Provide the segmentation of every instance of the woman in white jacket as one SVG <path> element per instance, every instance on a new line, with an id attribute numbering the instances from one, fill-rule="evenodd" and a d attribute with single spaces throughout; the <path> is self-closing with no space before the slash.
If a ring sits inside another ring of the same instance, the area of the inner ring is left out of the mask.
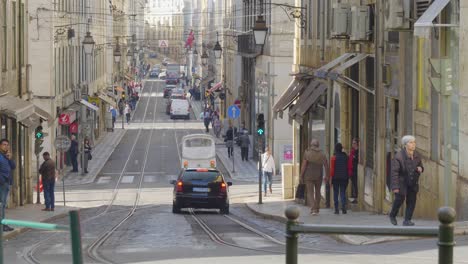
<path id="1" fill-rule="evenodd" d="M 276 170 L 275 166 L 275 162 L 270 150 L 267 146 L 265 150 L 265 153 L 262 154 L 262 163 L 263 179 L 263 183 L 264 195 L 266 198 L 267 194 L 267 184 L 268 184 L 270 192 L 271 195 L 272 191 L 272 179 L 275 174 Z"/>

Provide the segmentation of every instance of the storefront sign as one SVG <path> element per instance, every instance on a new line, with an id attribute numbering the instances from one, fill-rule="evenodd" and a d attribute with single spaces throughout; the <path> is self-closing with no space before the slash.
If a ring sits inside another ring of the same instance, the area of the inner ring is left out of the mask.
<path id="1" fill-rule="evenodd" d="M 88 97 L 88 102 L 98 107 L 99 107 L 100 102 L 100 98 L 98 97 Z"/>
<path id="2" fill-rule="evenodd" d="M 77 122 L 73 122 L 69 127 L 69 132 L 72 134 L 77 134 L 78 132 L 78 124 Z"/>
<path id="3" fill-rule="evenodd" d="M 58 120 L 60 125 L 69 125 L 75 121 L 76 119 L 76 112 L 74 111 L 67 111 L 59 115 L 59 120 Z"/>
<path id="4" fill-rule="evenodd" d="M 293 157 L 293 150 L 292 145 L 284 145 L 283 148 L 284 148 L 283 155 L 285 161 L 292 161 Z"/>

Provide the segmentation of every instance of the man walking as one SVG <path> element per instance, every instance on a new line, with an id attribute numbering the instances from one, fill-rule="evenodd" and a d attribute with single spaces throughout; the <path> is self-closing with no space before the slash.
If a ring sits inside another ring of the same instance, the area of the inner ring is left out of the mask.
<path id="1" fill-rule="evenodd" d="M 357 170 L 359 159 L 359 142 L 360 144 L 359 138 L 354 138 L 352 142 L 352 149 L 351 149 L 348 161 L 348 174 L 351 180 L 351 203 L 356 204 L 358 199 L 358 179 Z"/>
<path id="2" fill-rule="evenodd" d="M 69 151 L 71 161 L 72 165 L 73 168 L 71 172 L 78 172 L 78 163 L 77 159 L 79 151 L 79 147 L 78 142 L 76 139 L 75 135 L 72 135 L 71 138 L 71 145 Z"/>
<path id="3" fill-rule="evenodd" d="M 242 161 L 248 161 L 248 154 L 250 143 L 250 139 L 247 131 L 243 131 L 242 133 L 243 133 L 240 139 L 241 143 L 241 153 Z"/>
<path id="4" fill-rule="evenodd" d="M 0 201 L 2 204 L 2 209 L 1 207 L 2 212 L 1 219 L 4 219 L 5 215 L 5 210 L 8 196 L 10 188 L 10 184 L 12 183 L 12 171 L 16 168 L 16 164 L 11 158 L 11 153 L 9 149 L 9 141 L 6 139 L 2 139 L 0 142 Z M 15 230 L 7 225 L 3 225 L 3 231 L 12 231 Z"/>
<path id="5" fill-rule="evenodd" d="M 396 215 L 406 198 L 406 210 L 403 225 L 406 226 L 413 226 L 414 224 L 411 220 L 415 208 L 417 195 L 419 188 L 419 178 L 424 169 L 420 155 L 415 151 L 416 147 L 415 137 L 411 135 L 407 135 L 402 138 L 403 149 L 395 155 L 391 165 L 391 188 L 395 196 L 395 197 L 391 211 L 389 215 L 390 220 L 393 225 L 397 225 Z"/>
<path id="6" fill-rule="evenodd" d="M 55 178 L 55 162 L 51 158 L 49 152 L 44 152 L 43 155 L 44 161 L 40 167 L 39 172 L 41 174 L 43 186 L 44 197 L 45 203 L 45 208 L 41 211 L 54 211 L 55 195 L 54 196 Z"/>
<path id="7" fill-rule="evenodd" d="M 233 157 L 233 148 L 234 142 L 233 144 L 234 135 L 234 131 L 232 125 L 233 124 L 229 124 L 229 127 L 226 133 L 224 141 L 226 142 L 226 145 L 229 159 L 232 155 Z"/>
<path id="8" fill-rule="evenodd" d="M 306 187 L 306 193 L 307 203 L 311 208 L 311 213 L 316 216 L 319 212 L 321 195 L 320 191 L 321 187 L 323 181 L 328 182 L 329 168 L 328 162 L 326 156 L 319 147 L 319 142 L 316 138 L 311 140 L 309 148 L 305 151 L 304 156 L 300 177 L 301 182 L 305 183 Z M 325 168 L 325 176 L 324 178 L 323 171 Z"/>
<path id="9" fill-rule="evenodd" d="M 115 125 L 117 114 L 117 110 L 112 106 L 110 106 L 110 110 L 109 111 L 111 112 L 112 118 L 112 129 L 116 128 L 115 127 Z"/>

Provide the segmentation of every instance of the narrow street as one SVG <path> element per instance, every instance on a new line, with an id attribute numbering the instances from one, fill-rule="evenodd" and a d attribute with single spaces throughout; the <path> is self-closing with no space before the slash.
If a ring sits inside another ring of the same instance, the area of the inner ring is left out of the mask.
<path id="1" fill-rule="evenodd" d="M 253 183 L 235 181 L 231 191 L 231 215 L 222 215 L 213 210 L 184 210 L 183 214 L 178 215 L 171 213 L 172 187 L 168 182 L 179 174 L 180 156 L 178 148 L 180 139 L 184 135 L 202 131 L 202 122 L 192 120 L 170 120 L 165 113 L 165 101 L 161 93 L 165 83 L 158 81 L 147 81 L 141 99 L 129 125 L 125 124 L 126 134 L 92 184 L 77 185 L 67 189 L 68 206 L 81 207 L 83 251 L 86 263 L 184 263 L 190 258 L 190 263 L 203 263 L 207 261 L 229 263 L 284 263 L 284 224 L 256 216 L 244 206 L 244 199 L 256 195 L 257 185 Z M 305 235 L 300 237 L 300 262 L 316 261 L 320 263 L 412 263 L 436 263 L 437 248 L 435 239 L 401 241 L 364 246 L 347 245 L 327 236 Z M 71 259 L 70 240 L 68 234 L 30 230 L 5 243 L 5 263 L 69 263 Z M 456 255 L 457 263 L 468 263 L 462 253 L 468 244 L 466 237 L 460 237 L 457 242 Z M 66 223 L 68 218 L 62 217 L 56 223 Z M 57 199 L 61 199 L 59 193 L 57 189 Z"/>

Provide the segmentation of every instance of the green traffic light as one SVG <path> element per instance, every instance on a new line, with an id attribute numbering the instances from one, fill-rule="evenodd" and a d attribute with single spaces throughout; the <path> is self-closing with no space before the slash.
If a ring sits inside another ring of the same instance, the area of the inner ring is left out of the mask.
<path id="1" fill-rule="evenodd" d="M 36 138 L 39 139 L 43 138 L 43 133 L 41 132 L 37 132 L 36 134 Z"/>
<path id="2" fill-rule="evenodd" d="M 264 131 L 264 130 L 260 128 L 257 130 L 257 134 L 262 135 L 263 135 Z"/>

